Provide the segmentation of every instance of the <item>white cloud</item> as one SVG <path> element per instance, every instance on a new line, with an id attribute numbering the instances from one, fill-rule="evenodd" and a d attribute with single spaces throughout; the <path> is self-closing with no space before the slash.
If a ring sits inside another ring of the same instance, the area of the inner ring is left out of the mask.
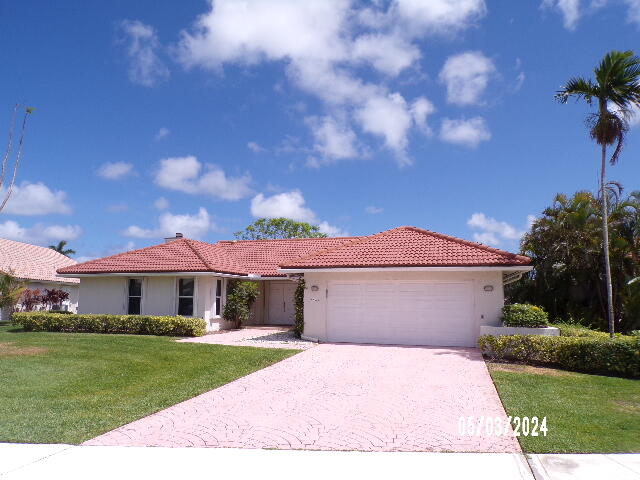
<path id="1" fill-rule="evenodd" d="M 53 191 L 41 182 L 35 183 L 24 182 L 19 185 L 14 186 L 12 193 L 2 212 L 6 214 L 23 215 L 31 215 L 29 216 L 56 214 L 68 214 L 72 213 L 72 209 L 67 202 L 67 194 L 62 190 Z M 6 194 L 6 189 L 0 189 L 0 199 L 4 199 Z"/>
<path id="2" fill-rule="evenodd" d="M 406 152 L 408 144 L 408 133 L 413 120 L 406 102 L 400 94 L 394 93 L 385 97 L 379 96 L 370 98 L 362 108 L 357 111 L 356 116 L 363 131 L 384 137 L 385 146 L 394 152 L 398 163 L 402 166 L 412 163 Z"/>
<path id="3" fill-rule="evenodd" d="M 480 117 L 475 117 L 470 119 L 454 119 L 444 118 L 441 126 L 440 137 L 443 141 L 468 147 L 473 148 L 477 147 L 482 141 L 487 141 L 492 137 L 484 118 Z"/>
<path id="4" fill-rule="evenodd" d="M 414 35 L 423 35 L 425 31 L 429 31 L 444 34 L 451 34 L 466 28 L 484 16 L 487 10 L 484 0 L 395 0 L 392 7 L 397 13 L 405 27 L 409 29 Z"/>
<path id="5" fill-rule="evenodd" d="M 347 232 L 324 221 L 319 221 L 314 211 L 306 206 L 303 194 L 298 190 L 291 191 L 277 194 L 267 197 L 261 193 L 255 196 L 251 202 L 251 214 L 257 218 L 276 218 L 283 217 L 298 221 L 310 223 L 318 226 L 321 232 L 331 236 L 348 236 Z"/>
<path id="6" fill-rule="evenodd" d="M 531 215 L 527 215 L 526 229 L 519 229 L 506 222 L 497 220 L 482 213 L 475 213 L 468 219 L 467 224 L 474 231 L 473 236 L 475 241 L 485 244 L 494 245 L 499 245 L 504 242 L 511 243 L 519 241 L 521 238 L 531 226 L 537 217 Z"/>
<path id="7" fill-rule="evenodd" d="M 283 66 L 287 77 L 294 86 L 320 99 L 333 117 L 336 110 L 342 112 L 339 123 L 342 134 L 338 157 L 351 157 L 346 154 L 356 142 L 352 142 L 350 132 L 357 133 L 349 124 L 356 124 L 365 132 L 381 138 L 387 148 L 393 150 L 400 164 L 411 163 L 407 153 L 409 131 L 416 126 L 426 132 L 426 117 L 431 112 L 423 99 L 410 105 L 400 93 L 391 92 L 383 80 L 373 77 L 363 78 L 364 67 L 369 67 L 390 77 L 395 77 L 416 64 L 421 55 L 415 40 L 420 37 L 439 35 L 448 36 L 470 26 L 487 12 L 484 0 L 396 0 L 385 2 L 358 3 L 352 0 L 309 0 L 301 1 L 279 0 L 215 0 L 208 12 L 199 16 L 192 28 L 182 32 L 180 41 L 175 48 L 176 56 L 185 68 L 201 67 L 220 73 L 227 64 L 249 66 L 274 61 Z M 323 160 L 312 159 L 317 165 Z M 319 142 L 323 146 L 330 142 Z"/>
<path id="8" fill-rule="evenodd" d="M 249 141 L 247 144 L 247 148 L 253 152 L 254 153 L 262 153 L 266 151 L 266 149 L 260 145 L 260 144 L 254 141 Z"/>
<path id="9" fill-rule="evenodd" d="M 159 141 L 167 137 L 171 133 L 169 129 L 165 127 L 161 127 L 157 132 L 154 137 L 154 141 Z"/>
<path id="10" fill-rule="evenodd" d="M 101 165 L 97 171 L 97 175 L 105 179 L 111 180 L 115 180 L 120 179 L 132 173 L 133 173 L 133 164 L 124 162 L 107 162 Z"/>
<path id="11" fill-rule="evenodd" d="M 334 118 L 329 116 L 323 117 L 307 117 L 305 120 L 310 127 L 315 141 L 314 150 L 320 154 L 327 161 L 344 159 L 357 157 L 359 153 L 356 146 L 357 138 L 356 134 L 347 125 L 341 124 Z"/>
<path id="12" fill-rule="evenodd" d="M 435 107 L 432 102 L 424 97 L 419 97 L 412 102 L 410 109 L 411 114 L 415 123 L 422 132 L 429 135 L 432 133 L 431 129 L 427 123 L 427 117 L 436 111 Z"/>
<path id="13" fill-rule="evenodd" d="M 169 69 L 157 55 L 157 50 L 161 47 L 154 28 L 139 21 L 125 20 L 120 23 L 120 30 L 123 35 L 122 42 L 126 43 L 126 52 L 129 63 L 129 68 L 128 75 L 131 82 L 150 87 L 167 80 L 170 75 Z"/>
<path id="14" fill-rule="evenodd" d="M 378 207 L 374 206 L 368 206 L 365 208 L 365 212 L 368 214 L 372 214 L 373 215 L 382 213 L 384 211 L 383 208 Z"/>
<path id="15" fill-rule="evenodd" d="M 632 105 L 628 111 L 628 115 L 626 119 L 631 127 L 634 127 L 640 125 L 640 108 L 636 105 Z M 607 106 L 609 110 L 613 112 L 620 113 L 620 109 L 616 105 L 611 102 Z"/>
<path id="16" fill-rule="evenodd" d="M 12 220 L 8 220 L 0 224 L 0 237 L 33 244 L 44 245 L 62 240 L 68 241 L 77 239 L 82 233 L 82 229 L 76 225 L 47 225 L 38 223 L 30 227 L 24 227 Z"/>
<path id="17" fill-rule="evenodd" d="M 239 177 L 228 177 L 222 169 L 212 164 L 201 164 L 195 156 L 173 157 L 160 160 L 160 167 L 155 175 L 155 184 L 168 189 L 180 191 L 191 194 L 203 194 L 226 200 L 238 200 L 247 196 L 251 193 L 250 185 L 251 181 L 250 175 L 246 174 Z"/>
<path id="18" fill-rule="evenodd" d="M 553 9 L 562 14 L 564 27 L 569 30 L 575 30 L 581 15 L 580 0 L 543 0 L 542 5 L 543 8 Z"/>
<path id="19" fill-rule="evenodd" d="M 164 210 L 168 208 L 169 206 L 169 202 L 166 198 L 162 197 L 158 197 L 154 202 L 154 207 L 159 210 Z"/>
<path id="20" fill-rule="evenodd" d="M 571 31 L 575 30 L 581 18 L 586 14 L 592 14 L 598 10 L 612 3 L 624 3 L 627 7 L 627 21 L 630 23 L 640 24 L 640 0 L 622 0 L 618 2 L 611 2 L 608 0 L 592 0 L 589 2 L 583 2 L 583 0 L 542 0 L 541 9 L 550 9 L 555 11 L 562 15 L 564 27 Z"/>
<path id="21" fill-rule="evenodd" d="M 474 105 L 481 102 L 481 97 L 487 86 L 491 77 L 496 71 L 493 61 L 481 52 L 477 51 L 470 51 L 448 57 L 439 75 L 440 81 L 446 85 L 448 102 L 459 105 Z"/>
<path id="22" fill-rule="evenodd" d="M 371 63 L 373 67 L 379 71 L 395 77 L 404 70 L 416 62 L 421 56 L 420 50 L 414 45 L 410 43 L 399 35 L 377 34 L 366 34 L 356 38 L 352 47 L 352 55 L 355 61 L 359 59 L 365 62 Z"/>
<path id="23" fill-rule="evenodd" d="M 126 236 L 137 238 L 156 238 L 172 236 L 177 232 L 183 233 L 186 238 L 200 238 L 207 234 L 214 226 L 214 225 L 206 208 L 200 207 L 197 214 L 173 214 L 167 211 L 160 216 L 157 228 L 148 229 L 133 225 L 129 226 L 122 234 Z"/>
<path id="24" fill-rule="evenodd" d="M 315 213 L 310 209 L 305 206 L 305 200 L 302 194 L 298 189 L 293 191 L 276 194 L 267 198 L 261 193 L 255 196 L 251 202 L 251 212 L 254 217 L 259 218 L 274 218 L 283 217 L 298 221 L 313 223 L 317 221 Z"/>

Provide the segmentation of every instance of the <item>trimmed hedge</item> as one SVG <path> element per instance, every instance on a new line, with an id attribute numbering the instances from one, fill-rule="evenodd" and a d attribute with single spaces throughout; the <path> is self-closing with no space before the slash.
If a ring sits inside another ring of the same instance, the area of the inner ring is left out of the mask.
<path id="1" fill-rule="evenodd" d="M 206 322 L 202 319 L 198 318 L 175 316 L 118 315 L 86 314 L 70 314 L 39 312 L 17 312 L 12 315 L 13 323 L 29 331 L 71 332 L 152 335 L 175 336 L 203 336 L 206 332 Z"/>
<path id="2" fill-rule="evenodd" d="M 640 338 L 629 336 L 622 336 L 614 338 L 584 337 L 524 335 L 496 336 L 485 335 L 480 337 L 478 343 L 483 353 L 493 360 L 513 360 L 525 363 L 547 365 L 574 371 L 636 378 L 640 376 Z"/>
<path id="3" fill-rule="evenodd" d="M 604 338 L 609 338 L 609 333 L 595 330 L 582 325 L 569 323 L 556 323 L 551 325 L 552 326 L 558 328 L 561 336 L 574 337 L 581 337 Z"/>
<path id="4" fill-rule="evenodd" d="M 529 328 L 544 327 L 548 326 L 548 315 L 542 308 L 528 304 L 514 304 L 510 305 L 505 305 L 502 310 L 503 316 L 502 320 L 504 326 L 513 327 L 527 327 Z"/>

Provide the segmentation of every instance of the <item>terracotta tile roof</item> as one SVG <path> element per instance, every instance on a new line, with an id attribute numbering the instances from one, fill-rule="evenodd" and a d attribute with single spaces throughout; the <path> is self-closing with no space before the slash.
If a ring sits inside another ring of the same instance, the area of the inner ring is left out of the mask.
<path id="1" fill-rule="evenodd" d="M 283 276 L 279 268 L 379 267 L 402 266 L 480 266 L 525 265 L 529 262 L 528 258 L 468 241 L 412 227 L 402 227 L 372 236 L 241 241 L 223 241 L 213 244 L 184 238 L 153 246 L 79 264 L 60 269 L 58 273 L 71 274 L 128 273 L 179 272 L 213 272 L 242 275 Z"/>
<path id="2" fill-rule="evenodd" d="M 75 265 L 76 261 L 61 254 L 51 249 L 43 247 L 6 239 L 0 239 L 0 272 L 10 273 L 16 277 L 27 280 L 53 282 L 78 283 L 79 279 L 56 277 L 56 270 L 63 267 Z"/>
<path id="3" fill-rule="evenodd" d="M 340 246 L 313 253 L 307 256 L 282 264 L 281 268 L 332 268 L 445 266 L 497 266 L 528 265 L 530 258 L 454 237 L 408 226 L 397 228 L 367 237 L 363 237 Z"/>
<path id="4" fill-rule="evenodd" d="M 258 274 L 265 276 L 283 276 L 278 271 L 279 265 L 324 249 L 336 247 L 364 237 L 330 237 L 327 238 L 287 239 L 265 240 L 233 241 L 222 241 L 215 244 L 220 246 L 234 258 L 239 264 L 243 266 L 246 272 Z"/>

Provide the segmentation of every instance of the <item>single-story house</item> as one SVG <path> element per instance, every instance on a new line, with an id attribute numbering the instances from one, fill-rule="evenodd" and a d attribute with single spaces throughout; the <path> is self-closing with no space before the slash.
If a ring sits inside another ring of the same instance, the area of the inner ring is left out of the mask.
<path id="1" fill-rule="evenodd" d="M 481 325 L 499 325 L 504 298 L 503 287 L 531 269 L 530 258 L 457 238 L 413 227 L 400 227 L 370 236 L 351 237 L 236 241 L 221 241 L 214 244 L 184 238 L 179 234 L 161 244 L 59 269 L 58 274 L 64 277 L 81 279 L 79 312 L 84 313 L 190 315 L 205 319 L 210 331 L 229 327 L 221 316 L 225 300 L 226 285 L 230 277 L 259 282 L 261 294 L 253 308 L 251 324 L 294 324 L 294 294 L 297 278 L 304 278 L 306 285 L 304 301 L 304 336 L 324 342 L 340 342 L 452 346 L 475 346 Z"/>
<path id="2" fill-rule="evenodd" d="M 17 278 L 26 282 L 28 289 L 42 291 L 56 289 L 66 291 L 69 295 L 69 299 L 54 307 L 64 310 L 75 312 L 77 311 L 80 280 L 75 278 L 63 278 L 57 275 L 56 271 L 61 268 L 72 266 L 78 263 L 74 260 L 52 249 L 11 240 L 0 238 L 0 272 L 10 274 Z M 8 308 L 0 313 L 0 320 L 10 318 Z"/>

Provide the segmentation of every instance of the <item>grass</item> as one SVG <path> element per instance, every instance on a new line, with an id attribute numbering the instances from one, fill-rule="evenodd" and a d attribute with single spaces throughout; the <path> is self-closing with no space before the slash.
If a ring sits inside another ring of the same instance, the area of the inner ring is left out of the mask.
<path id="1" fill-rule="evenodd" d="M 528 437 L 518 437 L 524 452 L 535 453 L 591 453 L 640 452 L 640 380 L 584 374 L 552 369 L 520 365 L 488 363 L 489 370 L 507 412 L 509 416 L 547 417 L 548 436 Z"/>
<path id="2" fill-rule="evenodd" d="M 112 429 L 222 385 L 295 354 L 295 350 L 252 348 L 175 342 L 172 338 L 147 336 L 50 333 L 29 333 L 3 325 L 0 329 L 0 442 L 51 443 L 80 443 Z"/>

